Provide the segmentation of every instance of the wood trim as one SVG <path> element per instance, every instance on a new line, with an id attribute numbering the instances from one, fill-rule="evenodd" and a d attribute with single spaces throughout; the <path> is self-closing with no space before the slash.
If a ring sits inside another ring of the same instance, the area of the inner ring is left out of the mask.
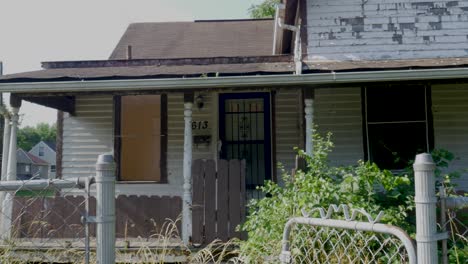
<path id="1" fill-rule="evenodd" d="M 276 91 L 272 91 L 270 96 L 271 100 L 271 140 L 272 150 L 271 148 L 272 155 L 271 160 L 272 158 L 272 181 L 278 183 L 277 172 L 277 166 L 276 139 Z"/>
<path id="2" fill-rule="evenodd" d="M 362 88 L 361 86 L 361 110 L 362 126 L 362 130 L 363 150 L 363 159 L 366 161 L 370 160 L 369 159 L 368 141 L 367 130 L 367 117 L 366 104 L 367 106 L 366 99 L 366 91 L 367 87 L 363 86 Z"/>
<path id="3" fill-rule="evenodd" d="M 162 94 L 161 97 L 161 130 L 160 145 L 161 149 L 160 162 L 160 183 L 167 183 L 168 181 L 167 163 L 168 139 L 168 101 L 167 94 Z"/>
<path id="4" fill-rule="evenodd" d="M 426 122 L 427 126 L 428 136 L 427 141 L 428 139 L 429 150 L 427 151 L 431 152 L 435 147 L 435 145 L 434 124 L 432 108 L 432 86 L 428 83 L 425 88 L 426 98 Z"/>
<path id="5" fill-rule="evenodd" d="M 302 58 L 303 60 L 307 58 L 308 53 L 307 49 L 308 47 L 308 43 L 307 24 L 308 26 L 307 19 L 307 5 L 306 0 L 299 0 L 299 16 L 301 20 L 301 38 Z"/>
<path id="6" fill-rule="evenodd" d="M 121 97 L 122 96 L 118 95 L 113 97 L 114 109 L 113 113 L 114 127 L 114 160 L 116 163 L 116 177 L 119 182 L 121 179 L 120 174 L 121 168 L 120 170 L 121 158 Z"/>
<path id="7" fill-rule="evenodd" d="M 57 111 L 57 122 L 56 127 L 57 125 L 56 146 L 56 178 L 61 179 L 63 175 L 63 131 L 64 113 L 61 111 Z"/>
<path id="8" fill-rule="evenodd" d="M 185 92 L 184 95 L 184 103 L 189 102 L 193 103 L 194 101 L 194 92 Z"/>

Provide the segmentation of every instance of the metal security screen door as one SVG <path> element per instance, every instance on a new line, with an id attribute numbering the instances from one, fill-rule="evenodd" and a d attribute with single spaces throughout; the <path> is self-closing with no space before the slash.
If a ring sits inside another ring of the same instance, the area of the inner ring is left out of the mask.
<path id="1" fill-rule="evenodd" d="M 240 93 L 238 94 L 224 94 L 220 95 L 220 138 L 222 142 L 221 154 L 221 158 L 226 160 L 237 159 L 246 161 L 246 189 L 255 189 L 256 186 L 263 185 L 266 179 L 271 179 L 271 148 L 270 125 L 270 95 L 267 93 Z"/>

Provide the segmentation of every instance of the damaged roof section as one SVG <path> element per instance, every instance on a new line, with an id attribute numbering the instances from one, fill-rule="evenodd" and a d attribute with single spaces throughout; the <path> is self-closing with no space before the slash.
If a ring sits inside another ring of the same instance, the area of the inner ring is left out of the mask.
<path id="1" fill-rule="evenodd" d="M 215 76 L 250 75 L 255 74 L 274 74 L 291 73 L 295 70 L 291 56 L 258 56 L 256 57 L 227 57 L 205 58 L 161 59 L 119 60 L 89 61 L 79 61 L 43 62 L 44 70 L 0 76 L 0 82 L 43 81 L 90 80 L 103 79 L 130 78 L 175 78 L 192 77 Z"/>

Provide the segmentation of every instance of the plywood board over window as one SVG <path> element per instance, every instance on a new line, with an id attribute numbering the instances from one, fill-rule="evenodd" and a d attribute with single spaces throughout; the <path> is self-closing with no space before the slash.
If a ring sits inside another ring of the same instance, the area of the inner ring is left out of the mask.
<path id="1" fill-rule="evenodd" d="M 137 95 L 133 96 L 121 96 L 120 113 L 120 180 L 125 181 L 143 181 L 162 182 L 165 180 L 163 176 L 164 142 L 164 136 L 162 132 L 164 130 L 165 122 L 163 107 L 164 103 L 161 95 Z"/>

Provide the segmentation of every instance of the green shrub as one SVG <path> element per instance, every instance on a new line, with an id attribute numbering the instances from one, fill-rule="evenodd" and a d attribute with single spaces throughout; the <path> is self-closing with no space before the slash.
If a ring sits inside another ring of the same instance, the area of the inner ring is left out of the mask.
<path id="1" fill-rule="evenodd" d="M 381 222 L 396 225 L 408 230 L 412 226 L 406 221 L 409 212 L 413 209 L 412 187 L 408 175 L 399 176 L 393 175 L 389 170 L 382 170 L 372 163 L 360 161 L 354 166 L 331 166 L 328 161 L 328 156 L 333 147 L 330 132 L 325 138 L 317 134 L 314 135 L 314 151 L 312 156 L 308 156 L 303 150 L 297 151 L 306 161 L 308 168 L 304 171 L 299 171 L 292 177 L 287 171 L 283 170 L 283 187 L 271 181 L 260 188 L 265 194 L 265 198 L 251 201 L 249 205 L 249 214 L 241 229 L 248 232 L 248 239 L 241 243 L 240 251 L 245 260 L 252 263 L 260 263 L 267 257 L 274 257 L 280 255 L 282 234 L 285 223 L 291 217 L 301 215 L 301 209 L 323 207 L 327 208 L 332 204 L 345 204 L 352 208 L 361 208 L 375 216 L 381 211 L 385 212 Z"/>

